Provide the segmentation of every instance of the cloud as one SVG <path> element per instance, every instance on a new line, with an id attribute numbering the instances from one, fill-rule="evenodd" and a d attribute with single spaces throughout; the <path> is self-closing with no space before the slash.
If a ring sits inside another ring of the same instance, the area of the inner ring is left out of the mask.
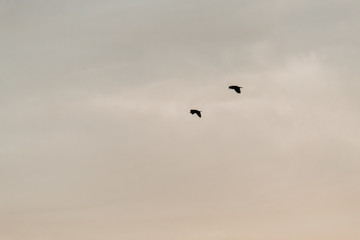
<path id="1" fill-rule="evenodd" d="M 359 131 L 357 49 L 357 1 L 319 1 L 162 1 L 150 1 L 35 1 L 1 2 L 1 62 L 0 126 L 2 137 L 0 141 L 0 185 L 3 195 L 0 201 L 0 237 L 38 239 L 77 238 L 98 239 L 102 238 L 151 239 L 241 239 L 357 239 L 357 199 Z M 188 109 L 196 107 L 203 111 L 203 119 L 193 118 Z M 244 86 L 241 96 L 226 89 L 231 84 Z"/>

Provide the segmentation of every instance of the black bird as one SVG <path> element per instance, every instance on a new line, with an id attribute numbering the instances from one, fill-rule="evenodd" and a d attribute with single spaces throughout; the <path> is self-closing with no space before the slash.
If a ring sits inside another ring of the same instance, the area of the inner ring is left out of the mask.
<path id="1" fill-rule="evenodd" d="M 197 114 L 200 119 L 201 117 L 201 111 L 193 109 L 191 109 L 190 112 L 192 114 Z"/>
<path id="2" fill-rule="evenodd" d="M 228 87 L 230 88 L 228 89 L 232 89 L 235 90 L 239 95 L 241 93 L 241 89 L 242 87 L 237 86 L 233 85 Z"/>

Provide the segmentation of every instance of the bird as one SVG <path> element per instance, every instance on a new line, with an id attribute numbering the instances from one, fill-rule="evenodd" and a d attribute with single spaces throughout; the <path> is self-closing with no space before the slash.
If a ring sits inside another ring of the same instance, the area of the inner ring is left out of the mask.
<path id="1" fill-rule="evenodd" d="M 232 89 L 235 90 L 239 95 L 241 93 L 241 89 L 242 87 L 237 86 L 233 85 L 228 87 L 230 88 L 228 89 Z"/>
<path id="2" fill-rule="evenodd" d="M 190 112 L 192 114 L 197 114 L 200 119 L 201 117 L 201 111 L 193 109 L 191 109 Z"/>

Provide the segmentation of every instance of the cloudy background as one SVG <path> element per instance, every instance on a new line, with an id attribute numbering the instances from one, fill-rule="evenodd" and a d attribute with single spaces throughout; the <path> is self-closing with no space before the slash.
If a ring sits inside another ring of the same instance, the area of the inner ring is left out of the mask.
<path id="1" fill-rule="evenodd" d="M 0 240 L 96 239 L 159 240 L 177 239 L 200 240 L 358 240 L 360 236 L 360 109 L 360 67 L 360 4 L 358 0 L 290 0 L 224 0 L 140 0 L 14 1 L 0 0 Z M 226 88 L 230 83 L 245 87 L 239 96 Z M 188 113 L 191 107 L 204 111 L 201 119 Z"/>

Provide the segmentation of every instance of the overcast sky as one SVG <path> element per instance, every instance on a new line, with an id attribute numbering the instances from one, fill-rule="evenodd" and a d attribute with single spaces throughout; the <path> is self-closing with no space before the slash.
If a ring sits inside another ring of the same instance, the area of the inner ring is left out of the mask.
<path id="1" fill-rule="evenodd" d="M 360 20 L 358 0 L 167 0 L 50 0 L 14 1 L 0 0 L 0 240 L 76 240 L 80 239 L 97 240 L 170 240 L 356 240 L 360 239 L 360 81 Z M 231 84 L 243 86 L 243 93 L 239 95 L 226 88 Z M 203 110 L 201 119 L 188 113 L 191 108 Z"/>

